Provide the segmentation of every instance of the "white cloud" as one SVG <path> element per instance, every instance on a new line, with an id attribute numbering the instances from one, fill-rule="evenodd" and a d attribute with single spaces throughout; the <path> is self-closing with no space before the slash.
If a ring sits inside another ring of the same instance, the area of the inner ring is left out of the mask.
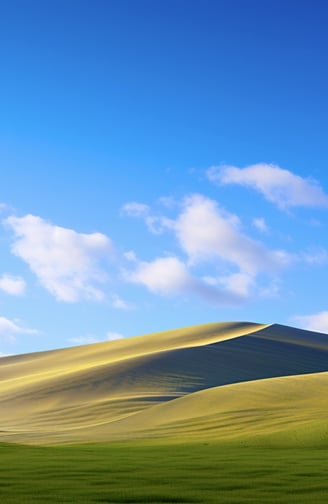
<path id="1" fill-rule="evenodd" d="M 10 295 L 18 296 L 24 294 L 26 286 L 26 284 L 23 278 L 7 274 L 3 274 L 0 278 L 0 289 Z"/>
<path id="2" fill-rule="evenodd" d="M 123 255 L 125 259 L 131 262 L 135 262 L 134 263 L 138 262 L 138 260 L 135 252 L 130 250 L 130 251 L 125 252 Z"/>
<path id="3" fill-rule="evenodd" d="M 109 331 L 106 335 L 106 340 L 109 341 L 114 341 L 119 340 L 124 338 L 124 337 L 121 333 Z"/>
<path id="4" fill-rule="evenodd" d="M 293 258 L 285 251 L 267 249 L 263 244 L 248 237 L 240 231 L 240 219 L 235 215 L 227 212 L 218 206 L 215 201 L 201 195 L 194 195 L 186 198 L 184 209 L 175 223 L 175 230 L 182 249 L 187 253 L 192 264 L 206 261 L 221 260 L 237 266 L 241 272 L 251 275 L 255 275 L 260 272 L 274 272 L 289 264 Z"/>
<path id="5" fill-rule="evenodd" d="M 121 211 L 122 214 L 131 217 L 143 217 L 149 215 L 150 211 L 150 209 L 148 205 L 142 203 L 134 202 L 129 202 L 122 206 Z"/>
<path id="6" fill-rule="evenodd" d="M 140 261 L 134 271 L 125 272 L 125 279 L 132 283 L 142 284 L 148 288 L 151 292 L 167 295 L 176 294 L 185 290 L 189 287 L 191 287 L 192 279 L 182 261 L 181 261 L 175 257 L 166 257 L 162 258 L 158 258 L 150 262 Z"/>
<path id="7" fill-rule="evenodd" d="M 112 296 L 112 306 L 116 309 L 124 310 L 128 310 L 131 309 L 131 305 L 127 302 L 119 297 L 119 296 L 115 294 L 113 295 Z"/>
<path id="8" fill-rule="evenodd" d="M 303 178 L 273 164 L 260 163 L 243 168 L 239 168 L 234 166 L 225 166 L 212 167 L 207 170 L 207 175 L 210 180 L 221 185 L 232 184 L 237 184 L 252 188 L 260 192 L 268 200 L 275 204 L 282 209 L 298 206 L 313 207 L 328 207 L 328 196 L 317 181 L 311 178 Z"/>
<path id="9" fill-rule="evenodd" d="M 73 338 L 69 338 L 68 341 L 77 345 L 84 345 L 96 343 L 97 343 L 103 340 L 100 340 L 94 336 L 90 335 L 86 335 L 86 336 L 75 337 Z"/>
<path id="10" fill-rule="evenodd" d="M 149 262 L 144 262 L 140 261 L 137 265 L 135 271 L 125 272 L 125 279 L 129 282 L 143 285 L 150 291 L 154 293 L 167 296 L 183 294 L 194 294 L 214 304 L 234 304 L 239 303 L 243 300 L 241 294 L 228 289 L 218 288 L 217 284 L 215 284 L 203 279 L 201 280 L 194 277 L 190 274 L 186 266 L 182 261 L 175 257 L 161 257 Z"/>
<path id="11" fill-rule="evenodd" d="M 252 222 L 253 226 L 261 232 L 264 233 L 268 233 L 269 231 L 269 229 L 264 218 L 254 218 Z"/>
<path id="12" fill-rule="evenodd" d="M 292 321 L 297 324 L 302 328 L 309 330 L 325 333 L 328 333 L 328 311 L 323 311 L 310 315 L 296 316 L 292 318 Z"/>
<path id="13" fill-rule="evenodd" d="M 4 317 L 0 317 L 0 338 L 5 339 L 9 341 L 15 341 L 15 336 L 18 334 L 36 334 L 39 332 L 34 329 L 30 329 L 23 326 L 17 321 L 13 321 L 9 319 Z"/>
<path id="14" fill-rule="evenodd" d="M 246 298 L 249 296 L 250 290 L 254 283 L 254 279 L 249 275 L 241 273 L 234 273 L 226 276 L 216 277 L 204 277 L 204 281 L 210 285 L 215 286 L 220 286 L 226 291 L 239 296 L 242 298 Z"/>
<path id="15" fill-rule="evenodd" d="M 94 285 L 105 281 L 106 275 L 99 267 L 99 261 L 110 254 L 112 247 L 111 240 L 102 233 L 82 234 L 73 230 L 53 225 L 34 215 L 27 215 L 21 218 L 12 216 L 4 220 L 15 233 L 16 239 L 12 246 L 12 252 L 26 262 L 44 287 L 59 300 L 67 302 L 74 302 L 85 299 L 101 300 L 104 296 L 102 291 Z"/>

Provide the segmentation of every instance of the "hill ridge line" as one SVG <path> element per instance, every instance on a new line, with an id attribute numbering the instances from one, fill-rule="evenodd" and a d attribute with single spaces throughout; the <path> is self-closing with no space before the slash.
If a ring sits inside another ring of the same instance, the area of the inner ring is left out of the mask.
<path id="1" fill-rule="evenodd" d="M 243 333 L 234 335 L 230 334 L 225 339 L 220 339 L 220 331 L 218 327 L 217 335 L 220 341 L 242 337 L 261 331 L 277 324 L 264 324 L 248 322 L 224 322 L 214 323 L 202 324 L 163 331 L 128 337 L 112 341 L 103 341 L 81 345 L 72 346 L 41 351 L 31 352 L 21 354 L 17 354 L 1 357 L 0 362 L 0 366 L 11 365 L 16 361 L 17 367 L 22 362 L 29 357 L 52 357 L 57 353 L 69 353 L 76 350 L 77 353 L 80 350 L 86 349 L 90 350 L 115 344 L 126 343 L 128 348 L 128 343 L 139 342 L 144 338 L 155 339 L 156 337 L 174 334 L 180 331 L 185 332 L 192 329 L 198 329 L 202 327 L 206 327 L 233 324 L 240 326 L 254 326 L 254 328 Z M 179 345 L 157 350 L 151 350 L 146 353 L 141 352 L 131 357 L 123 357 L 112 362 L 117 362 L 136 357 L 168 351 L 186 348 L 206 346 L 215 343 L 215 339 L 212 343 L 207 341 L 195 343 L 191 342 L 185 345 Z"/>

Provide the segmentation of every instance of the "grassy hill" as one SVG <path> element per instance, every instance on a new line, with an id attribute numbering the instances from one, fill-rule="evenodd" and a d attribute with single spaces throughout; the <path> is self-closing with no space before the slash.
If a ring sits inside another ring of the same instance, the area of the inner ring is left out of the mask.
<path id="1" fill-rule="evenodd" d="M 1 358 L 0 363 L 0 441 L 40 444 L 145 439 L 172 441 L 217 440 L 246 441 L 250 443 L 328 444 L 328 401 L 326 393 L 328 382 L 328 336 L 279 325 L 264 325 L 248 323 L 223 323 L 204 325 L 109 342 L 51 351 Z"/>
<path id="2" fill-rule="evenodd" d="M 328 336 L 277 325 L 264 325 L 245 323 L 225 323 L 204 325 L 111 342 L 9 357 L 0 359 L 0 499 L 6 504 L 59 503 L 188 503 L 253 504 L 326 503 L 328 491 L 326 450 L 328 446 Z"/>

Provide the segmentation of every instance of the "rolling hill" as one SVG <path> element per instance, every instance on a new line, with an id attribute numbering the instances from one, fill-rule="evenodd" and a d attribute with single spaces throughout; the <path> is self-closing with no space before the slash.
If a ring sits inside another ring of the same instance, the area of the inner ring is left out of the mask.
<path id="1" fill-rule="evenodd" d="M 328 336 L 285 326 L 236 322 L 211 324 L 180 329 L 115 341 L 57 350 L 0 358 L 0 441 L 42 444 L 140 439 L 191 440 L 259 440 L 264 439 L 303 443 L 328 444 L 328 400 L 326 392 L 328 384 Z"/>

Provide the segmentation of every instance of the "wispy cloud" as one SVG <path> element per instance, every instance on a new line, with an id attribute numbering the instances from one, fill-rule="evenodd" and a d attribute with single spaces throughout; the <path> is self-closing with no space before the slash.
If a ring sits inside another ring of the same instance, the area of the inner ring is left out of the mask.
<path id="1" fill-rule="evenodd" d="M 4 317 L 0 317 L 0 338 L 4 339 L 8 341 L 15 341 L 16 335 L 21 334 L 36 334 L 39 332 L 35 329 L 31 329 L 23 326 L 18 321 L 14 321 Z"/>
<path id="2" fill-rule="evenodd" d="M 109 330 L 106 334 L 106 340 L 109 341 L 114 341 L 119 340 L 124 338 L 124 337 L 121 333 L 110 331 Z"/>
<path id="3" fill-rule="evenodd" d="M 105 338 L 100 338 L 94 335 L 87 335 L 78 337 L 70 338 L 67 340 L 71 343 L 78 345 L 84 345 L 103 342 L 110 341 L 116 341 L 124 338 L 124 337 L 121 333 L 110 331 L 109 330 L 106 334 Z"/>
<path id="4" fill-rule="evenodd" d="M 113 308 L 120 310 L 128 310 L 132 309 L 132 305 L 115 294 L 114 293 L 111 297 L 111 303 Z"/>
<path id="5" fill-rule="evenodd" d="M 102 233 L 83 234 L 70 229 L 54 225 L 37 216 L 27 215 L 20 218 L 12 216 L 6 219 L 5 223 L 14 231 L 15 239 L 12 248 L 12 253 L 25 261 L 43 286 L 60 301 L 75 302 L 84 299 L 101 300 L 104 294 L 96 285 L 106 280 L 106 275 L 99 265 L 100 260 L 110 255 L 112 250 L 112 244 L 110 239 Z"/>
<path id="6" fill-rule="evenodd" d="M 94 336 L 90 335 L 85 335 L 87 336 L 82 336 L 70 338 L 68 340 L 69 343 L 73 343 L 75 345 L 84 345 L 96 343 L 100 342 L 102 340 L 100 340 Z"/>
<path id="7" fill-rule="evenodd" d="M 275 204 L 281 209 L 286 209 L 299 206 L 310 207 L 328 207 L 328 196 L 317 181 L 312 178 L 304 178 L 280 167 L 273 164 L 260 163 L 242 168 L 227 165 L 210 167 L 207 171 L 207 175 L 210 181 L 220 185 L 235 184 L 240 185 L 254 189 L 261 193 L 267 200 Z"/>
<path id="8" fill-rule="evenodd" d="M 17 296 L 23 295 L 25 291 L 26 287 L 26 284 L 23 278 L 17 276 L 13 276 L 8 274 L 3 274 L 0 278 L 0 290 L 10 295 Z"/>
<path id="9" fill-rule="evenodd" d="M 177 203 L 176 199 L 172 196 L 163 196 L 158 199 L 158 203 L 163 206 L 169 209 L 170 209 L 174 208 L 177 204 Z"/>
<path id="10" fill-rule="evenodd" d="M 144 220 L 147 226 L 149 231 L 154 234 L 160 234 L 167 228 L 171 227 L 173 224 L 172 220 L 166 217 L 162 216 L 154 215 L 151 211 L 150 207 L 142 203 L 136 202 L 129 202 L 122 206 L 121 210 L 121 214 L 129 217 L 138 218 Z"/>
<path id="11" fill-rule="evenodd" d="M 0 216 L 1 214 L 4 218 L 4 215 L 9 215 L 15 213 L 15 208 L 12 206 L 6 203 L 0 203 Z"/>
<path id="12" fill-rule="evenodd" d="M 317 313 L 309 315 L 299 315 L 292 317 L 291 322 L 296 324 L 300 327 L 304 329 L 320 332 L 328 334 L 328 311 L 322 311 Z"/>
<path id="13" fill-rule="evenodd" d="M 328 252 L 326 249 L 320 248 L 316 248 L 318 249 L 314 249 L 306 251 L 301 254 L 300 255 L 300 259 L 309 264 L 319 266 L 328 262 Z"/>
<path id="14" fill-rule="evenodd" d="M 121 211 L 122 214 L 131 217 L 145 217 L 149 215 L 150 213 L 150 207 L 147 205 L 142 203 L 136 202 L 128 202 L 122 206 Z"/>
<path id="15" fill-rule="evenodd" d="M 258 218 L 254 218 L 252 222 L 253 226 L 259 231 L 262 233 L 267 233 L 269 232 L 269 228 L 264 218 L 262 217 Z"/>

